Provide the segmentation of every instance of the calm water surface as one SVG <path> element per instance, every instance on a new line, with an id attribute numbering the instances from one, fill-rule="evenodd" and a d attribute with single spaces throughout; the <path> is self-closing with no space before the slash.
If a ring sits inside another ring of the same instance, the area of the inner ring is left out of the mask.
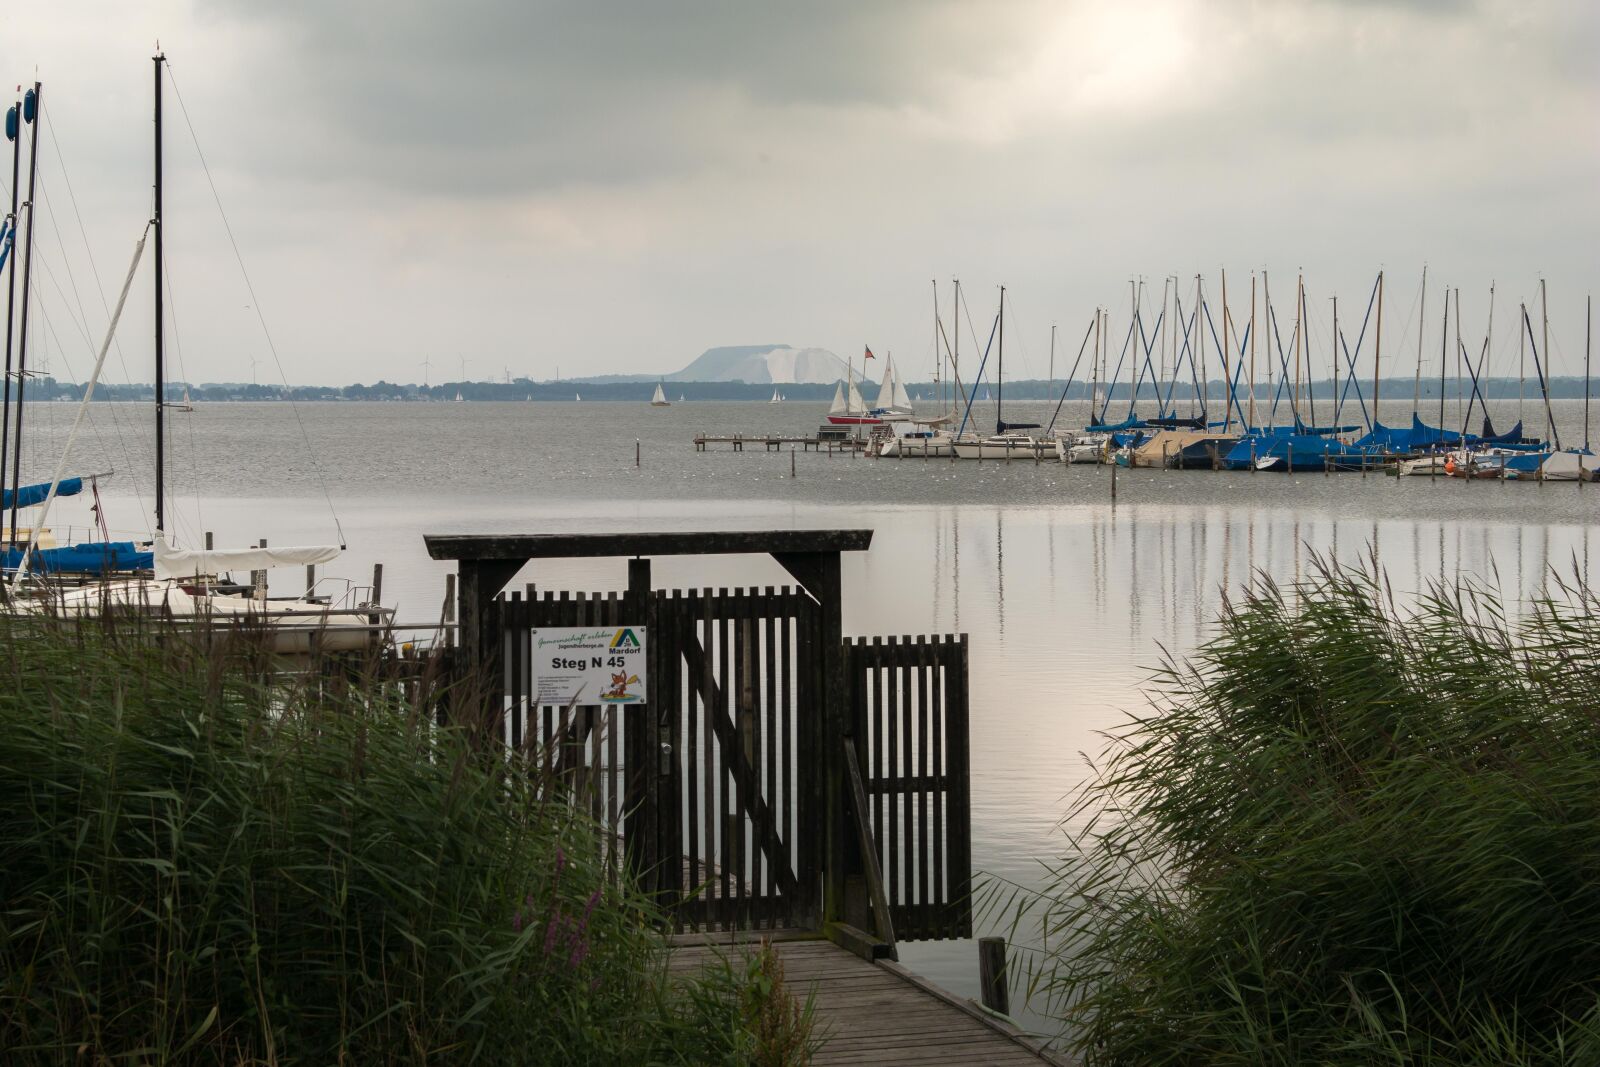
<path id="1" fill-rule="evenodd" d="M 172 416 L 173 529 L 190 544 L 212 529 L 220 545 L 346 541 L 350 550 L 328 573 L 365 585 L 375 561 L 386 565 L 385 596 L 406 623 L 438 619 L 446 567 L 426 559 L 423 533 L 872 527 L 872 551 L 844 559 L 846 633 L 967 632 L 971 636 L 974 861 L 979 870 L 1036 885 L 1041 861 L 1060 853 L 1063 799 L 1085 776 L 1084 755 L 1102 747 L 1098 734 L 1145 704 L 1142 688 L 1165 650 L 1180 655 L 1208 637 L 1224 590 L 1236 590 L 1258 570 L 1284 583 L 1306 575 L 1315 554 L 1347 561 L 1375 555 L 1399 592 L 1469 574 L 1523 602 L 1544 590 L 1553 571 L 1587 577 L 1600 540 L 1593 527 L 1600 486 L 1213 472 L 1121 471 L 1113 506 L 1107 468 L 1052 464 L 877 461 L 801 453 L 791 479 L 788 453 L 693 451 L 695 432 L 807 433 L 822 419 L 819 405 L 701 402 L 656 409 L 640 404 L 219 404 Z M 144 535 L 152 490 L 150 412 L 140 405 L 98 405 L 70 470 L 118 472 L 101 490 L 112 527 Z M 788 578 L 770 559 L 659 560 L 658 585 L 780 584 Z M 977 993 L 975 948 L 969 943 L 905 945 L 905 962 L 963 994 Z M 24 477 L 48 478 L 71 419 L 70 404 L 30 405 Z M 560 588 L 621 589 L 625 563 L 616 561 L 539 562 L 517 579 Z M 86 496 L 60 502 L 53 527 L 83 529 L 91 520 Z M 1582 438 L 1582 404 L 1557 401 L 1555 416 L 1567 444 Z M 1054 405 L 1021 403 L 1007 408 L 1007 418 L 1048 422 Z M 1514 402 L 1493 408 L 1497 426 L 1517 420 Z M 1544 415 L 1531 404 L 1523 411 L 1533 432 L 1544 433 Z M 1409 403 L 1383 411 L 1386 423 L 1409 420 Z M 1062 423 L 1081 426 L 1086 410 L 1068 404 Z"/>

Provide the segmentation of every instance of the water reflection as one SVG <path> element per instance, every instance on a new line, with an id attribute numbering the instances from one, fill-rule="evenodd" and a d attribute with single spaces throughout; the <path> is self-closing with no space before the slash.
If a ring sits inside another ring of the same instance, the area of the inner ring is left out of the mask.
<path id="1" fill-rule="evenodd" d="M 846 504 L 776 500 L 717 501 L 711 515 L 704 500 L 541 503 L 536 514 L 520 501 L 475 495 L 418 504 L 355 498 L 342 508 L 351 548 L 338 570 L 360 579 L 376 561 L 386 563 L 386 585 L 405 619 L 437 618 L 445 566 L 426 559 L 423 532 L 873 527 L 873 550 L 845 558 L 847 633 L 968 632 L 971 652 L 974 866 L 1026 884 L 1037 884 L 1041 861 L 1060 852 L 1063 797 L 1084 781 L 1087 757 L 1102 748 L 1101 734 L 1147 704 L 1143 689 L 1165 654 L 1183 656 L 1210 636 L 1224 595 L 1236 597 L 1258 571 L 1281 584 L 1305 579 L 1317 556 L 1350 564 L 1376 557 L 1400 598 L 1467 575 L 1500 590 L 1513 611 L 1548 591 L 1551 566 L 1587 582 L 1596 529 L 1587 523 L 1528 522 L 1526 504 L 1518 521 L 1461 520 L 1459 514 L 1397 515 L 1374 494 L 1352 493 L 1338 505 L 1318 509 L 1252 505 L 1247 499 L 1219 500 L 1213 491 L 1190 498 L 1176 479 L 1164 498 L 1120 503 L 995 503 Z M 205 516 L 221 543 L 244 543 L 260 534 L 264 508 L 272 508 L 274 537 L 284 543 L 321 540 L 319 501 L 220 500 Z M 660 586 L 779 584 L 788 578 L 765 557 L 659 560 L 655 573 Z M 559 588 L 621 590 L 627 578 L 622 560 L 542 561 L 515 579 Z M 918 944 L 903 949 L 907 963 L 963 995 L 976 994 L 975 952 L 970 944 Z M 1437 488 L 1459 499 L 1469 492 L 1483 499 L 1541 490 L 1515 485 Z M 1389 500 L 1430 486 L 1388 489 Z"/>

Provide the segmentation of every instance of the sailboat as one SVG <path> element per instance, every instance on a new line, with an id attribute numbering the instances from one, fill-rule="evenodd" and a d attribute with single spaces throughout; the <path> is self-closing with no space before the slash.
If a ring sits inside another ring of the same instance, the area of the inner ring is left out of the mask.
<path id="1" fill-rule="evenodd" d="M 462 393 L 458 390 L 454 398 L 454 402 L 459 403 L 465 402 Z"/>
<path id="2" fill-rule="evenodd" d="M 265 630 L 270 648 L 279 654 L 366 648 L 383 635 L 373 620 L 390 618 L 393 613 L 372 603 L 336 610 L 327 598 L 315 598 L 309 588 L 302 596 L 268 599 L 264 588 L 244 592 L 227 574 L 234 570 L 262 571 L 275 566 L 312 565 L 333 560 L 344 550 L 342 545 L 190 551 L 171 546 L 166 536 L 164 427 L 167 405 L 163 403 L 164 350 L 161 147 L 161 67 L 166 61 L 160 53 L 152 58 L 156 66 L 155 93 L 156 173 L 153 214 L 146 228 L 155 230 L 154 266 L 156 421 L 155 534 L 149 555 L 154 576 L 68 587 L 34 587 L 46 595 L 12 599 L 14 610 L 31 615 L 44 612 L 92 619 L 109 611 L 149 613 L 180 623 L 210 625 L 216 622 L 247 621 Z M 80 405 L 80 419 L 91 398 L 145 243 L 141 237 L 95 369 Z M 37 530 L 22 553 L 10 585 L 14 593 L 31 570 L 28 556 L 38 548 Z M 66 450 L 42 503 L 41 525 L 48 516 L 49 505 L 65 486 L 60 474 L 69 457 Z"/>
<path id="3" fill-rule="evenodd" d="M 581 401 L 581 395 L 577 393 L 575 393 L 575 398 L 574 396 L 575 401 Z"/>
<path id="4" fill-rule="evenodd" d="M 659 382 L 650 401 L 651 406 L 659 407 L 670 406 L 671 402 L 666 399 L 662 385 Z"/>
<path id="5" fill-rule="evenodd" d="M 834 401 L 827 416 L 829 423 L 836 425 L 878 425 L 882 420 L 870 412 L 852 377 L 847 383 L 837 386 Z"/>
<path id="6" fill-rule="evenodd" d="M 1001 403 L 997 402 L 995 433 L 984 438 L 958 432 L 953 442 L 954 453 L 960 459 L 1009 459 L 1015 456 L 1041 456 L 1046 449 L 1054 450 L 1054 443 L 1042 444 L 1037 435 L 1027 432 L 1040 429 L 1035 423 L 1007 423 L 1004 419 Z M 996 323 L 998 334 L 998 366 L 996 378 L 1003 392 L 1003 377 L 1005 286 L 1000 289 L 1000 308 Z M 970 417 L 970 403 L 964 421 Z"/>
<path id="7" fill-rule="evenodd" d="M 83 478 L 64 478 L 71 442 L 86 412 L 86 401 L 80 402 L 78 416 L 52 481 L 4 488 L 5 449 L 0 446 L 0 511 L 9 512 L 9 527 L 3 530 L 5 548 L 0 560 L 5 572 L 14 576 L 24 571 L 55 576 L 68 574 L 97 576 L 148 569 L 151 559 L 132 542 L 95 542 L 59 547 L 46 524 L 51 503 L 58 497 L 78 495 L 83 489 Z M 22 123 L 34 127 L 30 153 L 29 228 L 25 256 L 22 309 L 22 333 L 17 374 L 16 450 L 13 470 L 20 470 L 26 367 L 33 221 L 32 176 L 36 171 L 41 84 L 37 82 L 23 97 L 21 110 L 11 106 L 6 117 L 6 135 L 13 143 L 13 171 L 16 175 L 20 156 Z M 18 200 L 18 189 L 13 182 L 11 216 L 0 223 L 0 268 L 10 261 L 14 287 Z M 28 529 L 19 525 L 19 509 L 40 507 L 39 515 Z M 107 474 L 88 479 L 97 492 L 97 480 Z M 135 263 L 145 244 L 141 237 Z M 12 326 L 8 307 L 7 331 Z M 9 383 L 4 398 L 9 402 Z"/>
<path id="8" fill-rule="evenodd" d="M 782 398 L 777 388 L 775 386 L 772 396 L 768 402 L 770 404 L 776 404 L 781 402 Z"/>
<path id="9" fill-rule="evenodd" d="M 186 386 L 183 391 L 183 395 L 181 403 L 176 405 L 169 405 L 170 410 L 181 412 L 194 412 L 194 407 L 190 397 L 189 391 Z"/>

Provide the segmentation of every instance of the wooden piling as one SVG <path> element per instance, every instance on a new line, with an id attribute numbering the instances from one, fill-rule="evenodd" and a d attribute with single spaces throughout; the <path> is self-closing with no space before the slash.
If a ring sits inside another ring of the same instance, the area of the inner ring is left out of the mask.
<path id="1" fill-rule="evenodd" d="M 978 939 L 980 983 L 982 1002 L 985 1007 L 1002 1015 L 1009 1015 L 1009 994 L 1006 958 L 1006 943 L 1003 937 L 991 936 Z"/>
<path id="2" fill-rule="evenodd" d="M 791 470 L 790 475 L 793 480 L 796 476 L 796 451 L 793 445 L 791 445 Z"/>
<path id="3" fill-rule="evenodd" d="M 1111 455 L 1111 480 L 1110 484 L 1111 488 L 1111 499 L 1114 503 L 1117 495 L 1117 469 L 1118 465 L 1115 455 Z"/>
<path id="4" fill-rule="evenodd" d="M 641 463 L 642 449 L 640 440 L 636 438 L 636 446 L 635 463 L 636 469 L 641 468 Z"/>
<path id="5" fill-rule="evenodd" d="M 268 593 L 268 571 L 264 569 L 251 571 L 252 597 L 259 601 L 266 601 Z M 258 547 L 263 548 L 269 547 L 267 539 L 261 538 Z"/>

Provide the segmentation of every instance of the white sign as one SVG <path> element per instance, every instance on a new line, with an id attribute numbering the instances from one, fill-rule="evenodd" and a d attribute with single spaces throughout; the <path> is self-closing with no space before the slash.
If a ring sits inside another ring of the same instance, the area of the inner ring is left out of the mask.
<path id="1" fill-rule="evenodd" d="M 542 627 L 532 629 L 531 687 L 534 704 L 542 705 L 643 703 L 647 694 L 646 629 L 643 625 L 615 627 Z"/>

